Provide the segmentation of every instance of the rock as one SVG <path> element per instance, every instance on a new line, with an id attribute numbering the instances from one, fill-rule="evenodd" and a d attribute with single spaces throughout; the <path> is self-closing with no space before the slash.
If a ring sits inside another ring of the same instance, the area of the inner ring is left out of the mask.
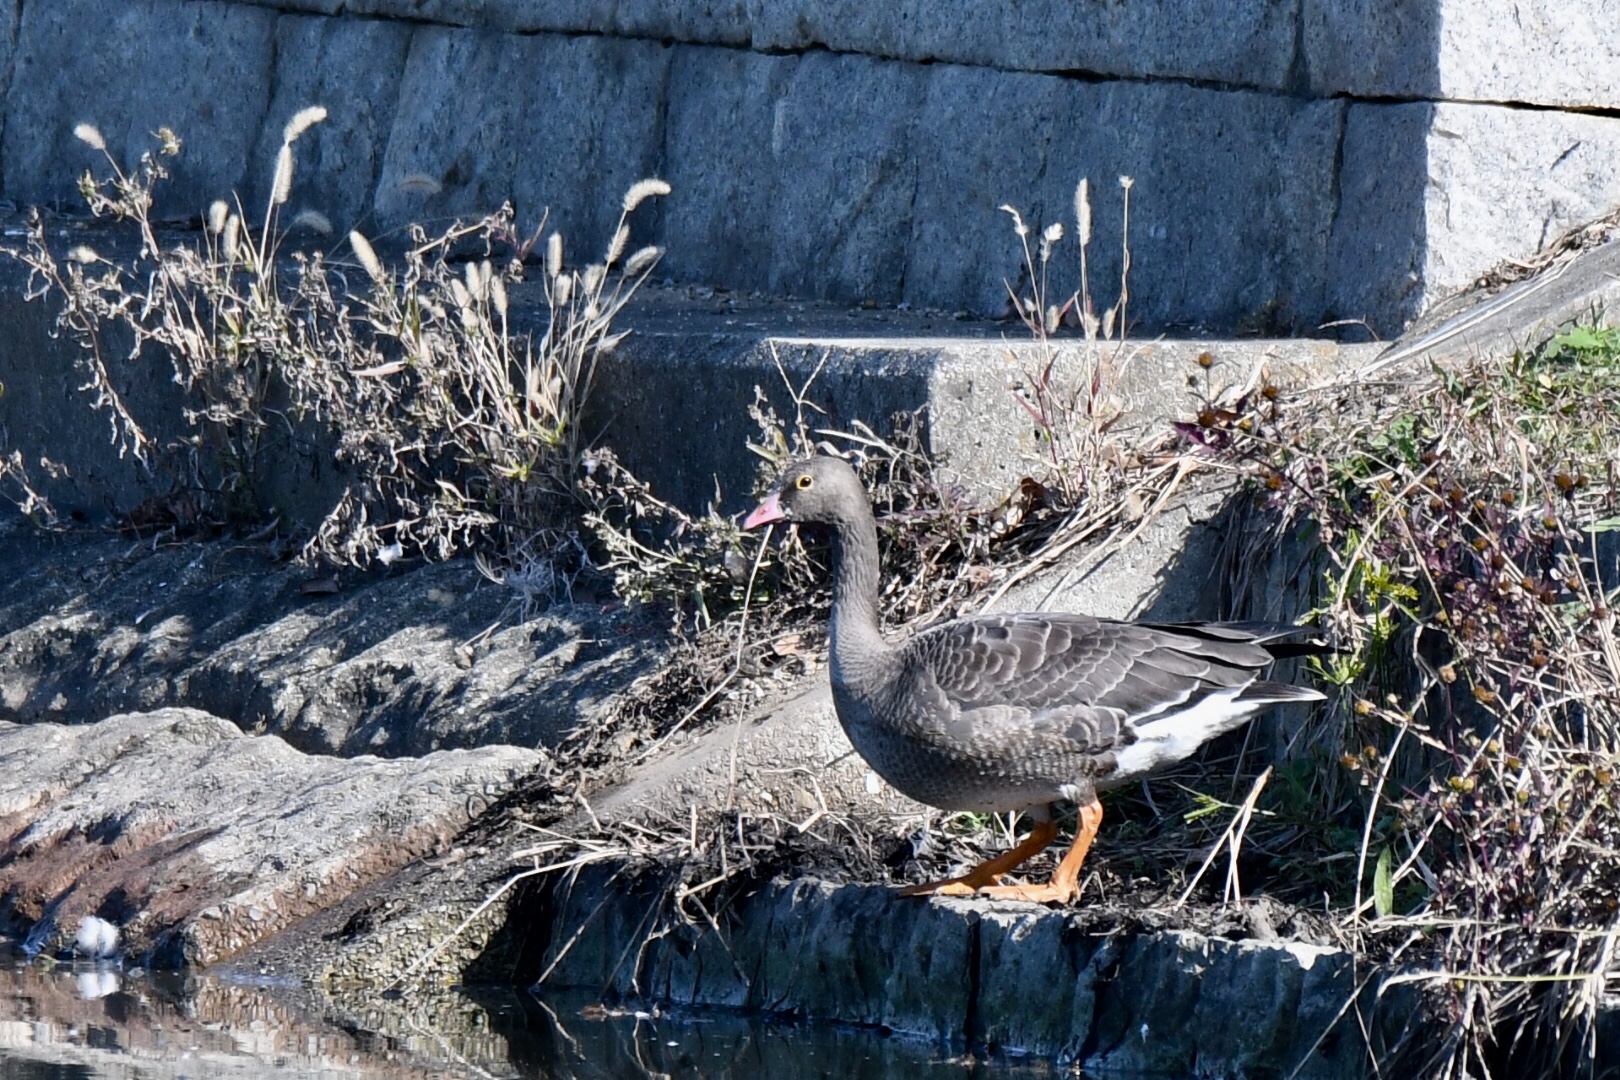
<path id="1" fill-rule="evenodd" d="M 1610 165 L 1620 153 L 1620 118 L 1470 104 L 1358 104 L 1351 105 L 1346 123 L 1341 209 L 1335 224 L 1331 309 L 1337 318 L 1366 318 L 1380 335 L 1394 336 L 1413 318 L 1445 295 L 1462 289 L 1506 258 L 1527 259 L 1567 229 L 1608 213 L 1620 200 L 1620 177 Z"/>
<path id="2" fill-rule="evenodd" d="M 623 869 L 595 867 L 555 886 L 542 908 L 551 941 L 531 970 L 550 971 L 545 988 L 577 987 L 684 1005 L 722 1005 L 818 1019 L 877 1025 L 954 1044 L 985 1044 L 995 1051 L 1053 1057 L 1091 1072 L 1159 1072 L 1217 1077 L 1275 1074 L 1333 1078 L 1372 1075 L 1356 1015 L 1345 1008 L 1357 995 L 1374 1053 L 1393 1048 L 1409 1024 L 1422 1024 L 1414 987 L 1359 987 L 1353 956 L 1344 951 L 1294 943 L 1230 942 L 1183 929 L 1093 936 L 1078 915 L 1017 903 L 953 900 L 903 901 L 887 888 L 803 880 L 765 884 L 720 911 L 722 931 L 647 917 L 657 884 L 623 879 Z"/>
<path id="3" fill-rule="evenodd" d="M 77 193 L 78 178 L 86 169 L 101 177 L 110 173 L 105 158 L 73 136 L 76 123 L 94 123 L 120 167 L 132 173 L 143 153 L 157 149 L 151 133 L 166 125 L 186 141 L 181 156 L 162 159 L 173 178 L 159 189 L 159 216 L 196 216 L 213 200 L 240 189 L 268 99 L 273 65 L 275 14 L 267 9 L 233 3 L 142 0 L 110 7 L 98 0 L 63 0 L 23 8 L 7 101 L 3 149 L 5 195 L 24 202 L 60 202 L 78 211 L 84 204 Z"/>
<path id="4" fill-rule="evenodd" d="M 1620 93 L 1613 36 L 1574 0 L 1519 14 L 1510 35 L 1486 0 L 1372 6 L 1359 0 L 1242 0 L 1211 20 L 1185 20 L 1166 2 L 858 5 L 844 0 L 586 0 L 541 4 L 525 0 L 270 0 L 248 3 L 143 0 L 104 19 L 84 0 L 23 12 L 3 142 L 5 195 L 77 208 L 76 176 L 96 158 L 69 134 L 77 121 L 100 122 L 119 159 L 130 164 L 161 122 L 188 139 L 160 210 L 190 215 L 238 187 L 259 203 L 285 115 L 318 96 L 333 115 L 306 147 L 293 209 L 319 209 L 341 227 L 372 210 L 385 233 L 413 221 L 485 213 L 512 199 L 527 230 L 548 210 L 582 262 L 602 250 L 617 218 L 617 197 L 635 179 L 662 173 L 676 185 L 671 199 L 638 215 L 636 239 L 666 243 L 669 273 L 686 281 L 822 298 L 995 313 L 1024 268 L 1000 204 L 1073 227 L 1072 189 L 1083 174 L 1094 180 L 1096 296 L 1107 307 L 1119 272 L 1117 175 L 1135 177 L 1132 308 L 1138 326 L 1297 334 L 1362 320 L 1375 336 L 1393 337 L 1429 304 L 1503 258 L 1525 258 L 1562 226 L 1605 212 L 1620 197 L 1613 169 Z M 150 78 L 103 63 L 128 45 L 152 58 Z M 1057 290 L 1074 289 L 1075 263 L 1066 248 L 1058 261 Z M 0 18 L 0 64 L 11 46 Z"/>
<path id="5" fill-rule="evenodd" d="M 1118 177 L 1132 176 L 1130 312 L 1133 324 L 1153 326 L 1247 326 L 1266 334 L 1308 333 L 1318 319 L 1332 208 L 1331 190 L 1342 105 L 1255 94 L 1230 94 L 1163 83 L 1083 82 L 1052 77 L 937 66 L 931 69 L 930 94 L 920 125 L 917 202 L 912 216 L 905 299 L 914 304 L 999 313 L 1006 301 L 1005 281 L 1024 287 L 1023 252 L 1000 205 L 1017 207 L 1034 230 L 1057 221 L 1067 230 L 1053 263 L 1052 284 L 1058 303 L 1080 286 L 1073 195 L 1082 176 L 1090 179 L 1094 231 L 1089 259 L 1093 299 L 1099 316 L 1119 294 L 1123 199 Z M 1244 274 L 1191 273 L 1191 267 L 1248 267 Z"/>
<path id="6" fill-rule="evenodd" d="M 1353 0 L 1305 0 L 1301 15 L 1302 64 L 1314 93 L 1374 98 L 1408 98 L 1527 104 L 1582 109 L 1612 109 L 1620 105 L 1620 42 L 1602 8 L 1577 0 L 1559 0 L 1513 8 L 1507 25 L 1504 9 L 1488 0 L 1429 0 L 1423 3 L 1384 4 Z"/>
<path id="7" fill-rule="evenodd" d="M 50 953 L 72 942 L 73 929 L 91 915 L 117 924 L 127 954 L 161 966 L 212 964 L 422 857 L 448 854 L 459 831 L 543 760 L 540 753 L 508 746 L 443 752 L 406 760 L 305 756 L 276 737 L 249 737 L 228 721 L 191 709 L 165 709 L 154 712 L 122 714 L 83 727 L 0 722 L 0 899 L 8 921 L 35 924 L 28 937 L 33 947 Z"/>
<path id="8" fill-rule="evenodd" d="M 227 717 L 247 731 L 277 733 L 307 753 L 404 755 L 500 742 L 545 747 L 613 706 L 614 697 L 664 655 L 663 633 L 621 606 L 559 605 L 523 621 L 514 594 L 485 580 L 465 561 L 345 578 L 334 595 L 305 595 L 305 570 L 267 563 L 262 550 L 222 543 L 160 548 L 91 539 L 65 543 L 23 535 L 0 554 L 7 576 L 0 586 L 0 720 L 88 723 L 115 712 L 187 704 Z"/>
<path id="9" fill-rule="evenodd" d="M 717 727 L 686 740 L 672 742 L 669 749 L 627 770 L 624 779 L 591 798 L 591 812 L 600 822 L 639 821 L 685 822 L 693 805 L 702 810 L 733 806 L 754 814 L 776 812 L 803 822 L 819 811 L 908 819 L 931 812 L 880 782 L 868 786 L 875 775 L 851 747 L 833 710 L 830 690 L 822 676 L 797 696 L 770 704 L 751 717 Z M 570 824 L 586 825 L 583 813 Z"/>
<path id="10" fill-rule="evenodd" d="M 297 111 L 316 104 L 328 108 L 328 119 L 305 132 L 295 144 L 296 168 L 291 196 L 283 212 L 283 226 L 304 209 L 324 214 L 336 230 L 330 238 L 315 234 L 315 245 L 329 251 L 343 250 L 345 232 L 369 214 L 388 139 L 393 127 L 401 79 L 413 31 L 407 24 L 377 20 L 309 18 L 288 15 L 276 21 L 274 92 L 257 139 L 246 181 L 247 211 L 256 221 L 267 202 L 286 123 Z M 308 232 L 294 235 L 295 240 L 311 238 Z"/>
<path id="11" fill-rule="evenodd" d="M 1014 4 L 931 4 L 921 0 L 874 6 L 849 0 L 762 0 L 753 23 L 753 48 L 803 50 L 821 46 L 832 50 L 918 61 L 940 61 L 1013 71 L 1076 72 L 1147 79 L 1164 75 L 1231 84 L 1281 88 L 1287 84 L 1294 46 L 1294 11 L 1270 0 L 1246 0 L 1226 6 L 1214 20 L 1189 20 L 1173 3 L 1156 2 L 1121 5 L 1071 5 L 1060 1 Z"/>
<path id="12" fill-rule="evenodd" d="M 673 187 L 663 237 L 668 249 L 666 265 L 676 277 L 802 296 L 895 304 L 903 298 L 909 219 L 918 172 L 928 167 L 914 138 L 929 74 L 922 68 L 824 52 L 800 56 L 770 56 L 733 50 L 679 47 L 670 72 L 666 175 Z M 825 122 L 830 114 L 842 118 L 836 126 Z"/>
<path id="13" fill-rule="evenodd" d="M 376 212 L 387 226 L 490 212 L 511 199 L 526 238 L 549 210 L 548 229 L 563 232 L 570 267 L 600 259 L 618 220 L 621 196 L 633 183 L 658 172 L 664 90 L 670 51 L 655 43 L 594 36 L 514 36 L 425 26 L 414 33 L 376 197 Z M 656 214 L 646 210 L 637 217 L 637 243 L 652 240 Z"/>

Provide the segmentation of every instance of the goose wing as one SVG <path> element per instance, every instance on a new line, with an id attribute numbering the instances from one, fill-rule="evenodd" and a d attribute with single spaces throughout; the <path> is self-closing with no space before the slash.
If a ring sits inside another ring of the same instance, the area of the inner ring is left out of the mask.
<path id="1" fill-rule="evenodd" d="M 1132 745 L 1142 727 L 1156 720 L 1193 713 L 1205 699 L 1220 697 L 1221 713 L 1239 721 L 1272 701 L 1319 699 L 1315 690 L 1261 681 L 1260 672 L 1276 657 L 1267 644 L 1302 634 L 1300 628 L 1258 623 L 1161 624 L 1124 623 L 1070 614 L 985 615 L 953 622 L 918 635 L 906 647 L 914 685 L 929 702 L 929 718 L 950 741 L 970 743 L 1024 737 L 1059 743 L 1072 753 L 1095 754 Z"/>

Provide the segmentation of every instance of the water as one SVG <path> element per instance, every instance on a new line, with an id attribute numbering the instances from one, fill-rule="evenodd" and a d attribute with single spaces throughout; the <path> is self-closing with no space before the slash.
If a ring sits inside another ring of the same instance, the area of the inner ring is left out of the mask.
<path id="1" fill-rule="evenodd" d="M 1062 1071 L 1044 1063 L 955 1060 L 941 1047 L 856 1029 L 778 1023 L 717 1012 L 672 1017 L 609 1011 L 582 997 L 541 998 L 515 991 L 441 992 L 432 998 L 368 999 L 350 1011 L 334 1009 L 295 987 L 255 985 L 207 977 L 185 977 L 88 967 L 51 969 L 0 961 L 0 1080 L 187 1080 L 191 1078 L 427 1080 L 431 1078 L 670 1078 L 805 1080 L 822 1077 L 856 1080 L 966 1080 L 982 1077 L 1056 1077 Z"/>

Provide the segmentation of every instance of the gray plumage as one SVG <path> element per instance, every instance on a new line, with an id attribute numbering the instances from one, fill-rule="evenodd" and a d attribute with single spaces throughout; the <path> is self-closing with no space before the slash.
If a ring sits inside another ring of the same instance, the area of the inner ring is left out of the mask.
<path id="1" fill-rule="evenodd" d="M 831 622 L 831 679 L 837 714 L 853 746 L 880 776 L 912 799 L 947 810 L 1000 811 L 1026 810 L 1042 821 L 1057 800 L 1094 803 L 1096 790 L 1126 783 L 1192 753 L 1198 746 L 1276 703 L 1321 700 L 1316 690 L 1264 680 L 1261 673 L 1276 657 L 1321 649 L 1287 643 L 1305 632 L 1301 628 L 1263 623 L 1141 624 L 1057 612 L 970 616 L 930 628 L 895 646 L 880 631 L 876 605 L 880 577 L 875 527 L 867 496 L 853 470 L 839 458 L 817 457 L 790 467 L 777 491 L 749 517 L 749 525 L 775 520 L 827 524 L 833 536 L 834 601 Z"/>

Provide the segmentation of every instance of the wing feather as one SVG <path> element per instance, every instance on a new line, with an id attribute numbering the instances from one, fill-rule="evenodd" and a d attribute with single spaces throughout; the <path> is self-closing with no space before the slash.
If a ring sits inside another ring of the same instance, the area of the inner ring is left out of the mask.
<path id="1" fill-rule="evenodd" d="M 1288 636 L 1290 629 L 1269 624 L 1195 624 L 1163 625 L 1116 622 L 1071 614 L 990 615 L 960 620 L 921 633 L 905 646 L 911 686 L 933 700 L 929 718 L 951 729 L 951 738 L 972 741 L 1025 739 L 1054 740 L 1070 752 L 1093 754 L 1126 746 L 1135 741 L 1134 725 L 1170 710 L 1190 708 L 1211 694 L 1249 687 L 1274 658 L 1265 642 Z"/>

